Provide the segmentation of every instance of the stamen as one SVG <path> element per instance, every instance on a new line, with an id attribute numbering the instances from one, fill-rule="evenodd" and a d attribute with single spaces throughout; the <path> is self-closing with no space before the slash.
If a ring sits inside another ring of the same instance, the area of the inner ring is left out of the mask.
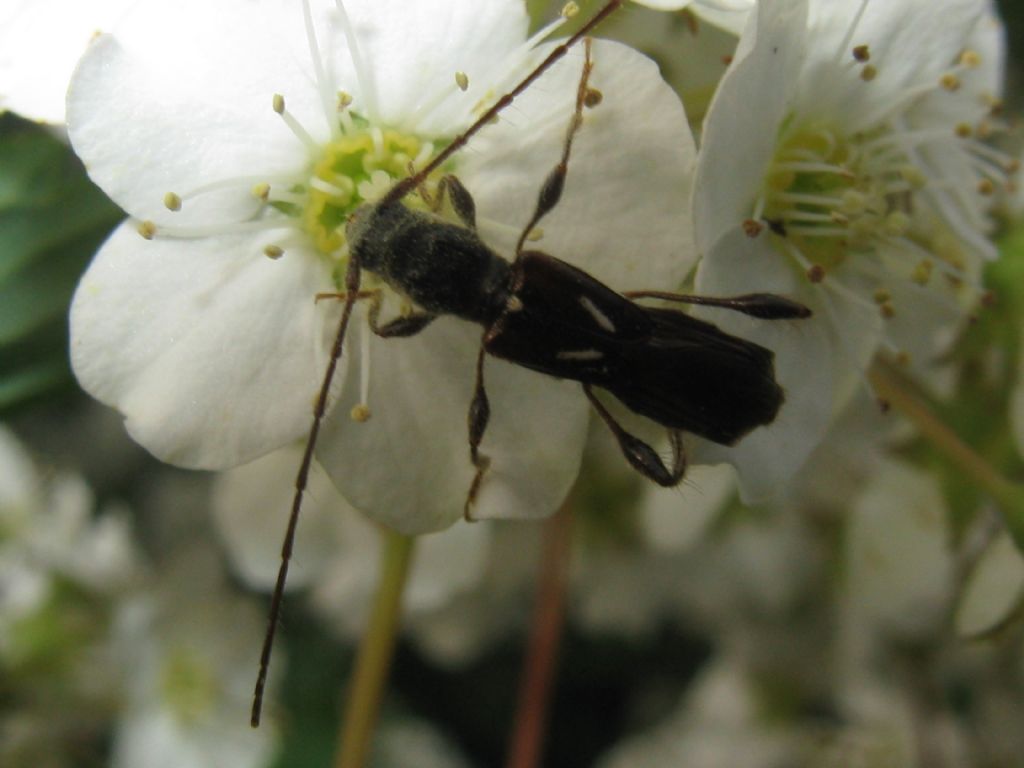
<path id="1" fill-rule="evenodd" d="M 348 45 L 350 57 L 360 89 L 366 115 L 371 121 L 375 121 L 378 114 L 378 109 L 376 92 L 372 69 L 367 67 L 362 55 L 355 32 L 345 8 L 343 0 L 335 0 L 336 7 L 340 18 L 340 24 Z"/>
<path id="2" fill-rule="evenodd" d="M 302 5 L 305 30 L 314 71 L 314 77 L 320 98 L 324 116 L 331 138 L 337 138 L 339 130 L 337 122 L 334 118 L 335 110 L 332 105 L 332 94 L 335 90 L 325 69 L 323 60 L 321 56 L 312 17 L 309 0 L 303 0 Z"/>
<path id="3" fill-rule="evenodd" d="M 263 250 L 264 255 L 273 260 L 279 259 L 283 256 L 284 252 L 282 248 L 276 245 L 267 245 Z"/>
<path id="4" fill-rule="evenodd" d="M 306 130 L 286 109 L 284 96 L 280 94 L 274 94 L 272 104 L 274 111 L 280 115 L 286 124 L 293 133 L 307 148 L 312 153 L 317 152 L 319 148 L 318 144 Z"/>
<path id="5" fill-rule="evenodd" d="M 819 237 L 842 238 L 850 237 L 850 230 L 843 228 L 820 227 L 806 226 L 791 226 L 787 224 L 786 228 L 786 232 L 792 235 L 808 237 Z"/>
<path id="6" fill-rule="evenodd" d="M 220 179 L 201 185 L 179 195 L 183 203 L 208 193 L 218 191 L 241 188 L 247 188 L 251 194 L 259 199 L 263 199 L 263 189 L 268 195 L 272 184 L 276 184 L 286 188 L 301 182 L 301 177 L 269 177 L 264 176 L 239 176 Z"/>
<path id="7" fill-rule="evenodd" d="M 848 29 L 842 40 L 836 55 L 836 61 L 840 62 L 845 58 L 847 50 L 850 50 L 850 45 L 868 4 L 869 0 L 862 0 L 860 6 L 856 12 Z"/>
<path id="8" fill-rule="evenodd" d="M 151 239 L 158 231 L 161 236 L 176 238 L 193 238 L 223 235 L 243 234 L 251 232 L 282 230 L 299 230 L 298 225 L 292 223 L 289 218 L 281 217 L 240 222 L 185 226 L 157 226 L 151 221 L 143 222 L 139 233 L 146 237 L 142 230 L 144 226 L 149 234 L 147 239 Z"/>
<path id="9" fill-rule="evenodd" d="M 856 178 L 856 174 L 844 167 L 821 162 L 805 162 L 794 161 L 775 163 L 772 167 L 773 170 L 834 174 L 850 179 Z"/>
<path id="10" fill-rule="evenodd" d="M 466 73 L 461 71 L 455 72 L 455 81 L 458 88 L 464 92 L 468 90 L 469 84 L 469 79 Z"/>
<path id="11" fill-rule="evenodd" d="M 182 198 L 174 192 L 168 192 L 164 197 L 164 204 L 167 209 L 173 212 L 180 211 L 182 204 Z"/>
<path id="12" fill-rule="evenodd" d="M 371 331 L 369 323 L 363 323 L 360 341 L 360 403 L 357 407 L 362 409 L 362 418 L 357 418 L 354 410 L 352 416 L 357 421 L 366 421 L 370 416 L 369 401 L 369 390 L 371 367 Z"/>
<path id="13" fill-rule="evenodd" d="M 946 90 L 951 92 L 959 89 L 961 85 L 960 77 L 953 73 L 947 73 L 940 78 L 940 85 Z"/>
<path id="14" fill-rule="evenodd" d="M 151 240 L 155 237 L 157 230 L 155 223 L 149 220 L 141 221 L 137 227 L 138 232 L 145 240 Z"/>

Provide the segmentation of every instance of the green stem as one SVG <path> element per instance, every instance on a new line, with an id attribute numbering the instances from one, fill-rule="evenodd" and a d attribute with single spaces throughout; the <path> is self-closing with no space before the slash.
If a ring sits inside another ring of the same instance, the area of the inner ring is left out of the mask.
<path id="1" fill-rule="evenodd" d="M 559 511 L 545 523 L 545 544 L 537 590 L 531 634 L 525 660 L 514 726 L 510 741 L 507 768 L 535 768 L 539 765 L 546 731 L 548 707 L 551 699 L 560 642 L 565 622 L 565 609 L 572 522 L 570 504 L 568 500 Z"/>
<path id="2" fill-rule="evenodd" d="M 380 580 L 368 626 L 362 638 L 341 726 L 339 747 L 334 768 L 362 768 L 366 765 L 396 642 L 402 599 L 412 557 L 414 538 L 402 535 L 389 529 L 383 529 Z"/>
<path id="3" fill-rule="evenodd" d="M 924 402 L 907 390 L 896 374 L 880 365 L 875 365 L 869 373 L 869 379 L 878 396 L 898 410 L 961 472 L 992 498 L 1003 513 L 1003 518 L 1007 528 L 1020 547 L 1024 548 L 1024 486 L 1009 480 L 992 466 L 988 461 L 967 444 L 933 413 Z"/>

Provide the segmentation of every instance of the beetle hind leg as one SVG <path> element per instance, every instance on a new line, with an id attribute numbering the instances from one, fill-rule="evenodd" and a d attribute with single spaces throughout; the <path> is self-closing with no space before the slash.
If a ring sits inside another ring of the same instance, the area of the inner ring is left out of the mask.
<path id="1" fill-rule="evenodd" d="M 473 521 L 472 511 L 483 479 L 490 466 L 490 458 L 479 451 L 479 446 L 486 430 L 490 415 L 490 407 L 483 380 L 483 372 L 485 349 L 482 345 L 477 358 L 475 388 L 468 415 L 470 457 L 476 471 L 468 493 L 464 507 L 464 516 L 467 521 Z"/>
<path id="2" fill-rule="evenodd" d="M 682 431 L 669 429 L 669 437 L 672 454 L 672 468 L 667 467 L 662 459 L 650 445 L 625 430 L 597 398 L 589 385 L 584 384 L 583 389 L 590 402 L 614 435 L 624 456 L 631 466 L 647 478 L 664 487 L 673 487 L 679 484 L 685 474 L 687 463 L 682 440 Z"/>

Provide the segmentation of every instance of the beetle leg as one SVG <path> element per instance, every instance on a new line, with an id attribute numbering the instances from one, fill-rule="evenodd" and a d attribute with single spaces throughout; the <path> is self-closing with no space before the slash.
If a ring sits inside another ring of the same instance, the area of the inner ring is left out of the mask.
<path id="1" fill-rule="evenodd" d="M 477 358 L 475 388 L 468 415 L 470 457 L 476 471 L 468 493 L 464 508 L 464 516 L 467 521 L 473 521 L 472 511 L 483 477 L 490 465 L 490 458 L 478 451 L 490 417 L 490 406 L 484 385 L 483 372 L 485 349 L 482 345 Z"/>
<path id="2" fill-rule="evenodd" d="M 625 430 L 597 398 L 588 384 L 583 384 L 584 391 L 593 406 L 618 441 L 623 454 L 632 467 L 643 475 L 663 487 L 671 487 L 677 485 L 683 478 L 687 465 L 682 440 L 682 431 L 669 429 L 669 438 L 673 457 L 671 469 L 667 468 L 661 458 L 651 446 Z"/>
<path id="3" fill-rule="evenodd" d="M 446 174 L 440 180 L 435 194 L 431 194 L 424 183 L 419 184 L 418 193 L 434 214 L 440 212 L 446 197 L 450 200 L 454 211 L 465 226 L 472 230 L 476 231 L 476 213 L 475 202 L 470 192 L 454 174 Z"/>
<path id="4" fill-rule="evenodd" d="M 598 93 L 588 88 L 588 83 L 593 64 L 591 57 L 591 42 L 588 37 L 584 42 L 584 64 L 577 92 L 574 112 L 565 139 L 560 160 L 546 178 L 539 193 L 535 210 L 529 222 L 520 235 L 515 251 L 517 259 L 521 256 L 524 244 L 530 233 L 542 218 L 554 208 L 560 200 L 564 186 L 573 141 L 582 124 L 584 107 L 595 103 L 600 99 L 594 99 L 592 95 Z"/>
<path id="5" fill-rule="evenodd" d="M 370 300 L 370 305 L 367 316 L 368 322 L 373 333 L 383 338 L 407 337 L 412 336 L 420 332 L 436 318 L 436 314 L 424 312 L 415 312 L 397 317 L 381 325 L 379 319 L 382 303 L 383 295 L 380 289 L 372 292 L 367 292 Z"/>

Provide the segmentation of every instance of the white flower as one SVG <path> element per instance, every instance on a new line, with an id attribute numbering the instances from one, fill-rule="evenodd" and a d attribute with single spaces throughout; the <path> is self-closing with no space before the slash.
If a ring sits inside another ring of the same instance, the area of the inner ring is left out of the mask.
<path id="1" fill-rule="evenodd" d="M 0 655 L 18 644 L 19 625 L 24 620 L 40 616 L 66 598 L 62 587 L 68 584 L 95 598 L 112 599 L 124 591 L 137 575 L 138 557 L 126 518 L 119 510 L 109 510 L 94 519 L 94 497 L 84 481 L 73 475 L 60 475 L 44 484 L 30 459 L 12 433 L 0 426 Z"/>
<path id="2" fill-rule="evenodd" d="M 192 549 L 178 553 L 176 561 L 163 568 L 155 588 L 138 594 L 120 610 L 114 639 L 125 690 L 124 711 L 117 724 L 111 764 L 115 768 L 256 768 L 270 764 L 276 740 L 273 726 L 251 729 L 248 724 L 254 669 L 266 620 L 257 605 L 241 601 L 216 582 L 215 562 L 209 553 Z"/>
<path id="3" fill-rule="evenodd" d="M 954 586 L 954 562 L 948 525 L 948 512 L 937 477 L 900 463 L 890 462 L 871 478 L 851 510 L 846 539 L 848 597 L 856 624 L 873 628 L 883 640 L 897 642 L 919 640 L 940 630 L 947 617 Z"/>
<path id="4" fill-rule="evenodd" d="M 325 0 L 314 3 L 307 29 L 298 4 L 279 0 L 190 1 L 151 8 L 144 22 L 94 41 L 78 68 L 69 93 L 69 136 L 94 180 L 135 219 L 112 234 L 79 286 L 71 312 L 72 364 L 87 391 L 124 413 L 130 434 L 159 458 L 188 467 L 222 468 L 246 462 L 306 435 L 339 310 L 335 301 L 313 302 L 314 293 L 338 290 L 347 255 L 340 227 L 378 170 L 399 177 L 465 128 L 480 108 L 514 84 L 548 49 L 527 43 L 525 9 L 512 0 L 437 2 L 398 0 L 347 3 L 347 17 Z M 444 317 L 413 339 L 381 340 L 354 324 L 336 382 L 340 390 L 317 451 L 325 469 L 353 505 L 405 533 L 443 529 L 459 517 L 472 474 L 465 427 L 481 329 Z M 619 44 L 597 42 L 592 83 L 605 98 L 587 115 L 573 152 L 564 200 L 543 223 L 542 248 L 576 263 L 618 289 L 676 285 L 693 262 L 688 218 L 677 213 L 688 196 L 692 149 L 683 111 L 650 62 Z M 494 460 L 478 497 L 478 517 L 550 515 L 567 491 L 578 467 L 590 411 L 579 387 L 488 359 L 486 377 L 493 415 L 481 449 Z M 458 155 L 451 166 L 474 195 L 483 238 L 506 257 L 533 208 L 539 187 L 559 155 L 580 73 L 581 53 L 576 50 Z M 347 419 L 352 407 L 368 403 L 374 415 L 364 424 Z M 389 292 L 385 313 L 402 303 Z"/>
<path id="5" fill-rule="evenodd" d="M 1002 69 L 1002 28 L 985 0 L 900 0 L 844 3 L 821 0 L 762 0 L 746 26 L 734 63 L 722 81 L 705 123 L 695 200 L 698 242 L 704 256 L 697 274 L 697 288 L 713 295 L 765 290 L 790 296 L 813 308 L 814 318 L 797 323 L 770 323 L 716 313 L 718 324 L 776 350 L 776 371 L 789 399 L 776 424 L 749 437 L 734 449 L 710 453 L 740 465 L 745 498 L 764 497 L 800 466 L 861 380 L 862 372 L 880 349 L 911 365 L 924 365 L 935 352 L 938 332 L 963 319 L 965 307 L 976 297 L 981 264 L 996 253 L 987 237 L 990 194 L 1015 166 L 980 141 L 995 128 Z"/>
<path id="6" fill-rule="evenodd" d="M 9 110 L 36 121 L 57 125 L 63 124 L 65 119 L 65 97 L 73 69 L 93 36 L 104 30 L 113 28 L 141 0 L 90 0 L 86 2 L 69 2 L 65 0 L 7 0 L 0 10 L 0 111 Z"/>
<path id="7" fill-rule="evenodd" d="M 773 722 L 751 674 L 745 670 L 742 660 L 725 656 L 714 660 L 704 669 L 693 683 L 680 706 L 665 721 L 649 731 L 627 740 L 602 757 L 598 764 L 602 768 L 654 768 L 658 766 L 683 765 L 693 768 L 728 766 L 736 768 L 772 768 L 799 763 L 800 744 L 797 733 L 780 720 Z"/>
<path id="8" fill-rule="evenodd" d="M 307 501 L 304 505 L 289 573 L 288 588 L 310 587 L 313 606 L 349 637 L 363 632 L 378 584 L 381 546 L 379 528 L 349 506 L 338 494 L 317 466 L 312 473 Z M 214 485 L 213 514 L 234 569 L 253 587 L 270 591 L 276 580 L 295 470 L 302 454 L 299 447 L 289 447 L 222 474 Z M 403 603 L 406 614 L 412 619 L 441 609 L 459 593 L 477 585 L 483 578 L 490 547 L 490 525 L 460 522 L 445 531 L 419 538 Z"/>

